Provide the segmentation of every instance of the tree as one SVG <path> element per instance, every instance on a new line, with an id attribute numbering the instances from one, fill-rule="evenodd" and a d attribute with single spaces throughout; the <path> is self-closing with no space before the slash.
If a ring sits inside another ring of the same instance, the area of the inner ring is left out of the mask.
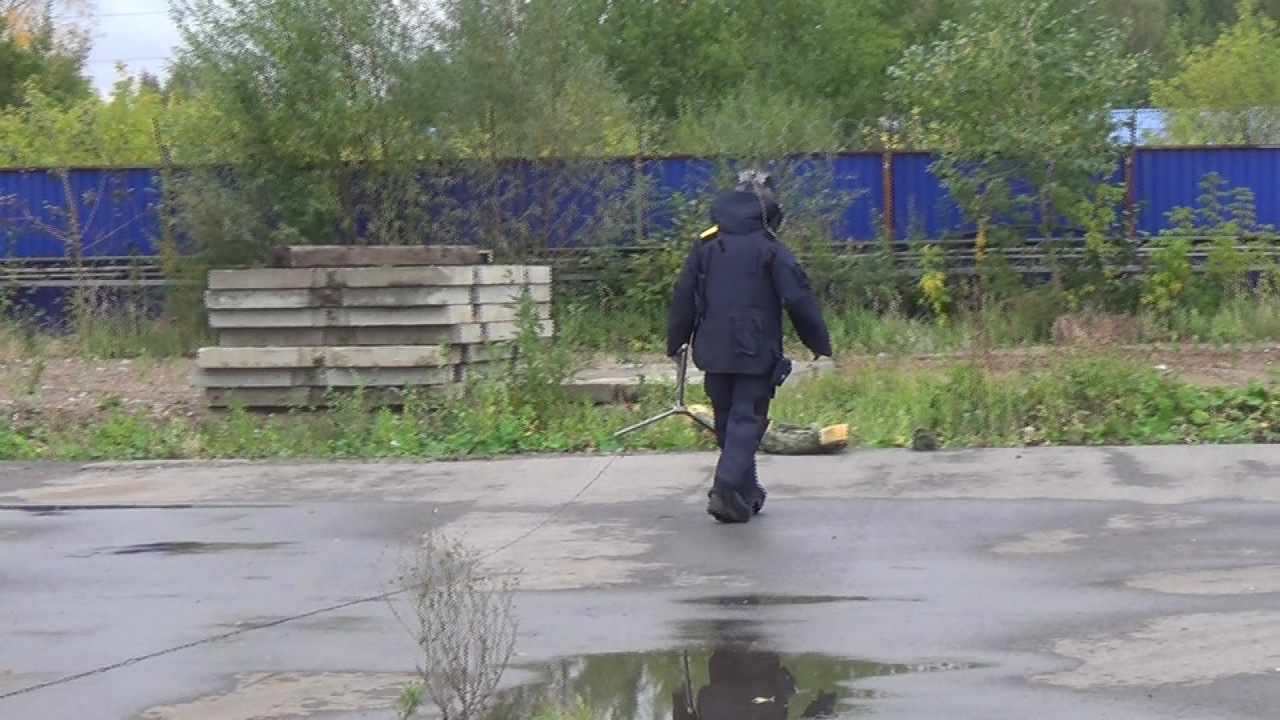
<path id="1" fill-rule="evenodd" d="M 740 88 L 721 97 L 714 104 L 697 106 L 687 103 L 672 130 L 667 150 L 677 154 L 707 154 L 728 155 L 759 162 L 771 157 L 795 153 L 835 152 L 844 148 L 834 105 L 819 98 L 803 97 L 798 92 L 768 91 L 759 81 L 747 80 Z"/>
<path id="2" fill-rule="evenodd" d="M 440 17 L 433 25 L 433 55 L 428 59 L 434 79 L 431 102 L 450 148 L 466 156 L 501 157 L 533 157 L 631 154 L 639 152 L 645 124 L 641 107 L 628 98 L 602 61 L 587 50 L 578 35 L 565 29 L 574 25 L 583 5 L 581 0 L 448 0 L 442 3 Z"/>
<path id="3" fill-rule="evenodd" d="M 912 143 L 940 151 L 933 168 L 970 222 L 982 223 L 1004 218 L 1025 226 L 1039 210 L 1041 232 L 1048 236 L 1058 216 L 1087 198 L 1096 181 L 1113 172 L 1118 155 L 1108 139 L 1113 129 L 1108 110 L 1128 103 L 1135 96 L 1145 57 L 1124 52 L 1125 30 L 1101 22 L 1098 0 L 1079 3 L 1069 0 L 977 0 L 975 12 L 966 24 L 944 23 L 937 41 L 912 46 L 891 70 L 896 105 L 913 129 Z"/>
<path id="4" fill-rule="evenodd" d="M 588 245 L 634 233 L 643 192 L 630 184 L 631 164 L 609 159 L 642 152 L 652 132 L 641 104 L 631 101 L 601 59 L 587 50 L 580 34 L 573 31 L 584 4 L 579 0 L 445 0 L 432 27 L 431 55 L 422 59 L 421 75 L 433 78 L 422 104 L 430 108 L 438 136 L 450 155 L 465 159 L 465 166 L 450 167 L 474 197 L 462 212 L 441 212 L 432 226 L 442 237 L 466 237 L 515 260 L 571 232 L 578 243 Z"/>
<path id="5" fill-rule="evenodd" d="M 1167 81 L 1153 83 L 1153 103 L 1172 110 L 1169 131 L 1171 139 L 1177 143 L 1280 144 L 1280 23 L 1265 16 L 1258 10 L 1255 0 L 1240 0 L 1236 10 L 1239 20 L 1209 45 L 1195 48 L 1181 60 L 1179 72 Z"/>
<path id="6" fill-rule="evenodd" d="M 188 233 L 205 249 L 218 249 L 223 260 L 250 261 L 274 244 L 347 243 L 398 244 L 421 241 L 425 199 L 417 182 L 420 162 L 433 154 L 428 118 L 408 100 L 432 79 L 415 73 L 415 62 L 427 52 L 427 8 L 410 0 L 174 0 L 174 18 L 184 42 L 178 59 L 207 114 L 205 125 L 231 165 L 227 173 L 192 175 L 181 191 Z M 241 224 L 231 240 L 224 225 L 226 212 L 237 212 Z M 227 203 L 236 206 L 215 208 L 209 203 Z"/>
<path id="7" fill-rule="evenodd" d="M 1175 19 L 1171 11 L 1168 0 L 1110 0 L 1104 8 L 1108 23 L 1125 31 L 1125 50 L 1136 54 L 1141 53 L 1150 55 L 1160 69 L 1168 67 L 1176 58 L 1176 50 L 1171 35 Z"/>
<path id="8" fill-rule="evenodd" d="M 165 131 L 169 141 L 179 144 L 178 157 L 181 161 L 209 162 L 218 153 L 204 154 L 199 151 L 209 147 L 209 138 L 198 122 L 207 112 L 191 101 L 178 99 L 166 100 L 161 92 L 143 78 L 132 78 L 120 67 L 120 74 L 107 100 L 93 94 L 69 104 L 60 103 L 33 84 L 27 89 L 25 105 L 0 110 L 0 165 L 32 167 L 109 166 L 153 166 L 161 161 L 155 130 L 157 122 Z"/>
<path id="9" fill-rule="evenodd" d="M 883 72 L 902 47 L 904 35 L 898 23 L 899 6 L 884 0 L 795 0 L 784 4 L 753 0 L 693 0 L 639 3 L 611 0 L 581 0 L 590 9 L 577 15 L 586 47 L 606 60 L 630 97 L 652 106 L 662 119 L 674 122 L 682 112 L 712 108 L 750 83 L 769 94 L 783 93 L 803 101 L 819 101 L 833 106 L 840 118 L 851 121 L 879 114 L 888 82 Z"/>
<path id="10" fill-rule="evenodd" d="M 97 5 L 91 0 L 0 0 L 0 15 L 6 19 L 19 39 L 28 39 L 39 35 L 53 25 L 55 31 L 51 38 L 61 49 L 80 48 L 86 43 L 92 15 Z M 60 23 L 54 24 L 50 21 L 55 15 L 61 19 Z"/>
<path id="11" fill-rule="evenodd" d="M 1175 20 L 1171 38 L 1177 49 L 1184 52 L 1197 46 L 1211 44 L 1225 28 L 1239 20 L 1237 0 L 1168 0 L 1171 14 Z M 1275 19 L 1280 19 L 1280 0 L 1259 0 L 1259 6 L 1263 14 Z"/>
<path id="12" fill-rule="evenodd" d="M 0 109 L 23 104 L 27 87 L 35 87 L 43 94 L 64 105 L 85 98 L 92 93 L 90 81 L 84 71 L 87 54 L 87 41 L 79 35 L 60 37 L 47 3 L 42 14 L 34 14 L 34 6 L 14 6 L 0 13 Z"/>

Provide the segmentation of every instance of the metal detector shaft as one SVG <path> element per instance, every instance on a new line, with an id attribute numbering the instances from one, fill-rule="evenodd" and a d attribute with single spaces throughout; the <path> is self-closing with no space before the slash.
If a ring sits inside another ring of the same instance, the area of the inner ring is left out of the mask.
<path id="1" fill-rule="evenodd" d="M 676 415 L 681 415 L 690 418 L 703 427 L 714 432 L 714 426 L 708 423 L 688 409 L 685 404 L 685 393 L 687 378 L 687 369 L 689 346 L 686 344 L 681 347 L 677 364 L 676 400 L 674 406 L 652 417 L 616 432 L 614 437 L 617 437 Z"/>

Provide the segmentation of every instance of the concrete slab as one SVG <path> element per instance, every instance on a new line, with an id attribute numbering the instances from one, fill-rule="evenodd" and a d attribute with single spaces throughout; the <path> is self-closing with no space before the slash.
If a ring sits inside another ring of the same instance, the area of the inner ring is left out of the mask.
<path id="1" fill-rule="evenodd" d="M 433 367 L 459 363 L 463 358 L 463 349 L 457 346 L 431 345 L 414 345 L 410 346 L 330 346 L 253 348 L 237 347 L 215 347 L 201 348 L 197 355 L 197 366 L 206 369 L 232 369 L 236 370 L 326 367 L 349 368 L 418 367 Z"/>
<path id="2" fill-rule="evenodd" d="M 340 245 L 314 246 L 277 246 L 267 252 L 267 266 L 281 268 L 315 268 L 400 266 L 471 265 L 490 260 L 492 253 L 473 246 L 346 246 Z"/>
<path id="3" fill-rule="evenodd" d="M 548 303 L 553 299 L 551 285 L 514 285 L 441 286 L 370 288 L 320 288 L 271 290 L 263 289 L 207 290 L 204 297 L 205 306 L 211 310 L 273 310 L 319 308 L 374 308 L 429 307 L 476 304 L 509 304 L 518 302 L 526 292 L 535 302 Z"/>
<path id="4" fill-rule="evenodd" d="M 514 323 L 496 323 L 484 324 L 472 323 L 468 324 L 433 326 L 428 325 L 393 327 L 301 328 L 222 328 L 217 331 L 220 345 L 232 347 L 349 346 L 426 345 L 443 343 L 458 344 L 471 344 L 514 339 L 518 329 Z M 554 322 L 549 320 L 543 323 L 542 335 L 549 338 L 554 332 Z"/>
<path id="5" fill-rule="evenodd" d="M 526 292 L 537 303 L 550 303 L 553 298 L 553 287 L 549 284 L 532 284 L 530 285 L 481 285 L 473 286 L 471 302 L 479 304 L 505 304 L 519 302 Z"/>
<path id="6" fill-rule="evenodd" d="M 309 268 L 212 269 L 208 274 L 207 286 L 208 290 L 277 290 L 334 287 L 368 287 L 468 286 L 474 283 L 474 267 L 446 267 L 352 268 L 329 269 Z"/>
<path id="7" fill-rule="evenodd" d="M 999 450 L 925 453 L 892 450 L 819 457 L 761 457 L 760 469 L 771 494 L 763 514 L 744 526 L 720 526 L 701 512 L 712 454 L 522 458 L 489 462 L 0 464 L 0 619 L 0 718 L 388 718 L 395 690 L 411 675 L 418 654 L 380 595 L 395 575 L 397 555 L 428 525 L 441 525 L 483 552 L 492 574 L 520 579 L 518 663 L 503 685 L 558 691 L 547 662 L 598 703 L 637 709 L 614 718 L 663 717 L 678 664 L 672 652 L 749 642 L 755 650 L 779 652 L 806 692 L 831 687 L 869 716 L 897 718 L 1271 718 L 1280 703 L 1280 615 L 1273 575 L 1280 562 L 1280 446 Z M 695 686 L 705 683 L 705 654 L 694 656 Z M 818 666 L 806 653 L 855 664 Z"/>
<path id="8" fill-rule="evenodd" d="M 269 310 L 209 310 L 208 315 L 210 328 L 310 328 L 380 326 L 450 325 L 476 322 L 476 305 L 400 308 L 316 308 Z"/>
<path id="9" fill-rule="evenodd" d="M 401 307 L 458 305 L 472 303 L 472 289 L 464 286 L 451 287 L 383 288 L 324 288 L 269 290 L 210 290 L 205 293 L 205 307 L 211 310 L 259 310 L 328 307 Z"/>

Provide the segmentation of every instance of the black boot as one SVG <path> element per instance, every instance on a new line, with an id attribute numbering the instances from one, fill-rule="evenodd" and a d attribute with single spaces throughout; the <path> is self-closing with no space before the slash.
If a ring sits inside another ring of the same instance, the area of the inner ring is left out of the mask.
<path id="1" fill-rule="evenodd" d="M 744 500 L 751 506 L 753 515 L 758 514 L 761 510 L 767 497 L 767 492 L 759 482 L 756 460 L 753 456 L 751 466 L 750 487 L 743 495 Z"/>
<path id="2" fill-rule="evenodd" d="M 708 493 L 709 499 L 706 512 L 722 523 L 747 523 L 751 518 L 753 513 L 751 505 L 747 503 L 736 490 L 729 486 L 716 482 Z"/>
<path id="3" fill-rule="evenodd" d="M 753 516 L 757 515 L 763 508 L 767 495 L 767 491 L 760 485 L 756 482 L 743 496 L 744 501 L 751 506 Z"/>

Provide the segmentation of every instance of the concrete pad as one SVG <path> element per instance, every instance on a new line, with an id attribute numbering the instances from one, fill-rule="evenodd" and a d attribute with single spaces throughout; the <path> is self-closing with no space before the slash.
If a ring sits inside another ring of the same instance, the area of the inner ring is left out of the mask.
<path id="1" fill-rule="evenodd" d="M 644 387 L 656 384 L 675 384 L 679 370 L 674 362 L 667 364 L 634 364 L 584 370 L 576 374 L 570 379 L 568 386 L 573 390 L 591 397 L 596 403 L 605 404 L 636 401 Z M 793 372 L 784 382 L 783 386 L 791 386 L 805 378 L 833 371 L 835 365 L 826 358 L 815 361 L 793 361 Z M 704 374 L 690 364 L 687 374 L 686 384 L 690 387 L 701 385 Z"/>
<path id="2" fill-rule="evenodd" d="M 771 492 L 763 513 L 744 526 L 719 526 L 702 511 L 713 454 L 554 456 L 483 462 L 169 462 L 0 465 L 0 619 L 0 717 L 199 719 L 388 717 L 395 694 L 420 659 L 412 639 L 393 617 L 404 598 L 381 596 L 395 581 L 398 560 L 427 527 L 438 526 L 480 550 L 491 576 L 520 580 L 518 655 L 502 687 L 555 690 L 561 672 L 600 703 L 654 702 L 661 718 L 678 664 L 654 664 L 653 654 L 746 644 L 781 654 L 805 692 L 837 686 L 845 712 L 904 719 L 969 718 L 1271 718 L 1280 702 L 1280 616 L 1264 582 L 1280 563 L 1280 446 L 1141 448 L 1048 448 L 921 453 L 893 450 L 810 457 L 761 457 L 760 476 Z M 816 656 L 862 664 L 845 683 L 801 660 Z M 705 682 L 705 659 L 696 658 L 695 690 Z"/>

